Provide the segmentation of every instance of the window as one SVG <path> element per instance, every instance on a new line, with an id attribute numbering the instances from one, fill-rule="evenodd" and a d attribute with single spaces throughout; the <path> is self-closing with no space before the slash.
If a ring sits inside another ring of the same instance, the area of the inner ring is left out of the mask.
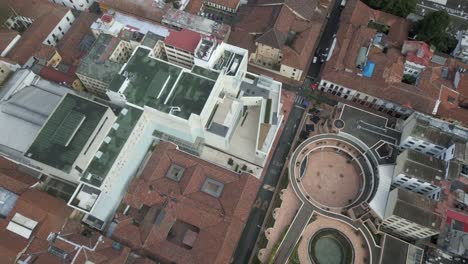
<path id="1" fill-rule="evenodd" d="M 455 98 L 450 96 L 448 96 L 447 99 L 448 102 L 452 104 L 455 102 Z"/>
<path id="2" fill-rule="evenodd" d="M 75 166 L 75 170 L 77 170 L 80 174 L 84 172 L 83 171 L 79 166 Z"/>
<path id="3" fill-rule="evenodd" d="M 62 31 L 62 29 L 59 25 L 58 29 L 61 31 Z"/>
<path id="4" fill-rule="evenodd" d="M 166 174 L 166 177 L 177 182 L 179 182 L 181 179 L 183 175 L 185 169 L 182 167 L 178 165 L 174 164 L 172 164 L 168 170 Z"/>
<path id="5" fill-rule="evenodd" d="M 66 18 L 66 19 L 69 23 L 70 19 L 67 17 Z"/>
<path id="6" fill-rule="evenodd" d="M 216 180 L 207 177 L 201 189 L 201 191 L 206 193 L 216 198 L 220 197 L 224 187 L 224 184 Z"/>

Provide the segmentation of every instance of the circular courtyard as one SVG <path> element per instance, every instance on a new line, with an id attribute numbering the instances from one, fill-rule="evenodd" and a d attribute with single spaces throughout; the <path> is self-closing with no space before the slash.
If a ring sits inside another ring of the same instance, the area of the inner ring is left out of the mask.
<path id="1" fill-rule="evenodd" d="M 353 248 L 348 238 L 343 234 L 339 231 L 335 229 L 322 229 L 313 235 L 313 236 L 309 242 L 309 256 L 313 264 L 348 264 L 353 263 Z"/>
<path id="2" fill-rule="evenodd" d="M 360 148 L 356 145 L 336 135 L 327 137 L 318 137 L 310 138 L 296 150 L 295 159 L 291 162 L 295 162 L 294 174 L 296 182 L 301 192 L 309 202 L 323 209 L 330 210 L 338 210 L 352 207 L 366 200 L 371 193 L 374 175 L 370 164 Z"/>

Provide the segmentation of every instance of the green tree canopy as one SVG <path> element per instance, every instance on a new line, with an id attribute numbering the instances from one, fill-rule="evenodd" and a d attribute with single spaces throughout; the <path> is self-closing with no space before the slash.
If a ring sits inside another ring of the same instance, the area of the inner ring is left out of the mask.
<path id="1" fill-rule="evenodd" d="M 406 17 L 409 14 L 415 10 L 417 4 L 417 0 L 363 0 L 364 3 L 375 9 L 379 9 L 385 12 L 398 16 L 402 17 Z"/>
<path id="2" fill-rule="evenodd" d="M 444 52 L 449 52 L 456 46 L 457 40 L 446 31 L 450 23 L 450 18 L 446 11 L 437 11 L 428 14 L 419 22 L 416 29 L 417 33 L 417 40 L 425 41 L 427 43 L 436 47 L 437 50 Z"/>

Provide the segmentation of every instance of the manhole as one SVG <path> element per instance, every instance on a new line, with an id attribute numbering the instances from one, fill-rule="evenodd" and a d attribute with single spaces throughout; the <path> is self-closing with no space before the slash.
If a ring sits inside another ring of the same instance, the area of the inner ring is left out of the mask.
<path id="1" fill-rule="evenodd" d="M 340 119 L 336 119 L 335 121 L 334 119 L 334 125 L 337 129 L 341 129 L 344 128 L 345 124 L 345 122 L 344 121 Z"/>

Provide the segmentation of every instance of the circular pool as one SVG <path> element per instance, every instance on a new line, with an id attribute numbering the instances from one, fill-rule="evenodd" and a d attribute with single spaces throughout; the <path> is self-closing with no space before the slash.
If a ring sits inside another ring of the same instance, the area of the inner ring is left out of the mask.
<path id="1" fill-rule="evenodd" d="M 314 234 L 309 243 L 309 255 L 312 263 L 317 264 L 349 264 L 354 263 L 354 257 L 353 248 L 348 238 L 342 233 L 335 229 L 323 229 Z"/>

